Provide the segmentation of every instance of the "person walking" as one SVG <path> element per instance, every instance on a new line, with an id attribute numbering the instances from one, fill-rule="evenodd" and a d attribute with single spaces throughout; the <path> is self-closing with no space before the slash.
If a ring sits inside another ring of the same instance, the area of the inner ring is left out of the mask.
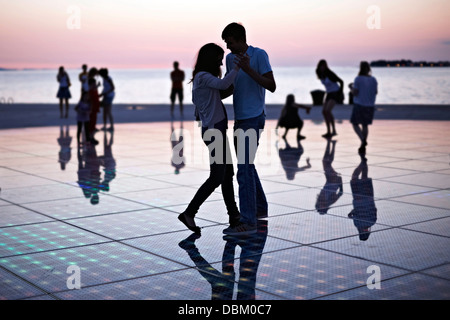
<path id="1" fill-rule="evenodd" d="M 275 92 L 276 84 L 268 55 L 264 50 L 247 44 L 246 31 L 243 25 L 233 22 L 225 27 L 221 36 L 230 51 L 226 58 L 227 74 L 233 70 L 236 57 L 238 57 L 240 69 L 232 87 L 222 94 L 226 97 L 233 93 L 233 105 L 235 117 L 234 130 L 234 143 L 238 161 L 237 179 L 239 187 L 239 202 L 241 217 L 240 224 L 236 226 L 227 228 L 223 232 L 229 235 L 242 235 L 256 233 L 257 218 L 268 217 L 268 206 L 265 194 L 256 169 L 254 163 L 260 136 L 265 126 L 265 91 Z"/>
<path id="2" fill-rule="evenodd" d="M 228 125 L 228 119 L 226 110 L 221 100 L 220 91 L 228 88 L 232 83 L 237 75 L 239 67 L 237 65 L 221 80 L 221 67 L 224 54 L 224 50 L 216 44 L 210 43 L 205 45 L 200 49 L 193 72 L 193 79 L 192 100 L 196 108 L 202 127 L 202 138 L 210 153 L 210 175 L 196 193 L 184 212 L 179 215 L 178 219 L 192 231 L 199 234 L 201 229 L 195 224 L 194 218 L 200 207 L 217 187 L 221 186 L 223 196 L 229 217 L 230 226 L 234 227 L 239 220 L 239 211 L 235 200 L 233 184 L 233 166 L 226 133 Z"/>
<path id="3" fill-rule="evenodd" d="M 365 154 L 366 150 L 368 134 L 369 133 L 368 126 L 372 124 L 375 110 L 375 102 L 378 91 L 378 84 L 376 78 L 371 75 L 371 69 L 369 63 L 363 60 L 360 64 L 360 70 L 358 75 L 355 79 L 353 85 L 349 86 L 354 97 L 353 100 L 354 103 L 350 120 L 354 130 L 361 142 L 360 148 L 358 149 L 358 153 Z"/>

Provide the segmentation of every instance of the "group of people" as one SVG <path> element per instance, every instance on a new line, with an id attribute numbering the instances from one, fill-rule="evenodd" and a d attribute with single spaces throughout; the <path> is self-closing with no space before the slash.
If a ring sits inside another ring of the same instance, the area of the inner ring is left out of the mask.
<path id="1" fill-rule="evenodd" d="M 364 154 L 366 150 L 368 134 L 368 125 L 372 125 L 374 114 L 376 96 L 378 92 L 378 84 L 376 78 L 371 75 L 371 71 L 370 64 L 363 60 L 360 64 L 360 71 L 354 81 L 349 86 L 353 99 L 353 108 L 350 120 L 355 131 L 361 142 L 358 152 Z M 325 87 L 326 93 L 323 104 L 323 109 L 322 113 L 326 124 L 327 132 L 321 136 L 328 139 L 338 135 L 335 126 L 335 120 L 332 111 L 335 105 L 343 102 L 344 98 L 343 90 L 344 86 L 343 80 L 330 70 L 326 60 L 320 60 L 316 69 L 316 74 L 318 78 Z M 304 139 L 305 137 L 300 134 L 303 126 L 303 122 L 298 113 L 299 108 L 305 109 L 309 114 L 311 107 L 295 103 L 294 95 L 289 94 L 277 124 L 277 129 L 284 126 L 285 130 L 283 137 L 285 139 L 289 129 L 297 128 L 297 139 Z"/>
<path id="2" fill-rule="evenodd" d="M 202 138 L 210 153 L 210 173 L 208 179 L 202 184 L 185 210 L 177 218 L 192 231 L 200 235 L 201 229 L 195 224 L 195 217 L 200 207 L 216 188 L 220 186 L 229 218 L 230 226 L 223 231 L 226 235 L 244 235 L 256 233 L 258 219 L 268 217 L 268 206 L 266 197 L 253 161 L 256 155 L 260 136 L 265 126 L 265 91 L 275 92 L 276 84 L 268 55 L 265 50 L 247 44 L 246 31 L 243 25 L 231 22 L 222 32 L 222 38 L 230 52 L 226 57 L 226 74 L 222 79 L 221 68 L 223 64 L 224 51 L 218 44 L 208 43 L 199 50 L 192 76 L 192 100 L 195 106 L 196 114 L 201 124 Z M 367 145 L 368 125 L 372 123 L 377 84 L 376 79 L 370 75 L 370 65 L 366 62 L 361 62 L 361 70 L 351 89 L 354 96 L 354 106 L 351 119 L 354 129 L 361 141 L 360 153 L 364 153 Z M 332 110 L 335 104 L 342 102 L 344 82 L 329 69 L 325 60 L 321 60 L 316 68 L 317 75 L 327 90 L 323 108 L 323 114 L 327 128 L 326 139 L 337 135 Z M 238 161 L 236 175 L 239 192 L 239 207 L 235 201 L 233 183 L 234 172 L 227 135 L 228 115 L 221 100 L 233 94 L 233 105 L 235 117 L 234 126 L 234 146 Z M 310 108 L 295 103 L 294 95 L 289 95 L 277 127 L 286 127 L 285 139 L 288 129 L 297 128 L 297 139 L 305 138 L 300 133 L 303 123 L 298 114 L 298 108 L 304 108 L 309 112 Z M 172 113 L 174 97 L 172 93 Z"/>
<path id="3" fill-rule="evenodd" d="M 94 137 L 95 132 L 100 130 L 96 128 L 97 122 L 97 115 L 100 111 L 101 106 L 103 109 L 103 121 L 104 125 L 102 130 L 114 131 L 114 123 L 111 109 L 113 100 L 115 96 L 115 88 L 114 83 L 109 74 L 108 69 L 104 68 L 98 69 L 93 67 L 88 70 L 87 64 L 82 66 L 82 71 L 79 75 L 79 80 L 81 84 L 81 92 L 79 101 L 75 107 L 77 114 L 77 141 L 79 146 L 82 141 L 82 133 L 84 128 L 86 142 L 96 145 L 98 142 Z M 60 118 L 68 118 L 69 108 L 69 100 L 71 96 L 70 88 L 71 84 L 69 74 L 65 71 L 63 66 L 60 66 L 57 78 L 59 85 L 57 96 L 60 102 Z M 102 91 L 99 95 L 98 88 L 101 85 L 96 80 L 97 75 L 102 78 Z M 63 111 L 63 105 L 65 102 L 65 115 Z M 109 121 L 110 127 L 106 128 Z"/>

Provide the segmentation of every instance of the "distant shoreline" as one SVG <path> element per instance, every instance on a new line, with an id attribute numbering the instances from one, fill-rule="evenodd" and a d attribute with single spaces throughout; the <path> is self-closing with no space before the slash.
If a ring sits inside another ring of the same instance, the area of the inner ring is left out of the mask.
<path id="1" fill-rule="evenodd" d="M 397 67 L 404 68 L 402 67 L 409 68 L 416 68 L 429 67 L 431 68 L 450 67 L 450 61 L 415 61 L 402 59 L 400 60 L 381 60 L 371 61 L 370 64 L 371 67 L 390 67 L 399 68 Z"/>

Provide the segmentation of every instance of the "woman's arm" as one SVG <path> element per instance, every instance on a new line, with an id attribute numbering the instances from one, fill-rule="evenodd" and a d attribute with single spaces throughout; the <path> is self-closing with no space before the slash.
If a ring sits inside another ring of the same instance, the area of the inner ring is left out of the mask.
<path id="1" fill-rule="evenodd" d="M 235 79 L 238 72 L 238 68 L 234 68 L 222 79 L 216 77 L 208 73 L 207 72 L 204 76 L 205 86 L 216 89 L 221 90 L 225 90 L 229 88 L 233 83 Z"/>

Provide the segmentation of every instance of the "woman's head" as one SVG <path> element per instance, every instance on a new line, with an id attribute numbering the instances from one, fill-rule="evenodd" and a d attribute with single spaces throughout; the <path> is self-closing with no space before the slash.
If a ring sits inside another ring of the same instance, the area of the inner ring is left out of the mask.
<path id="1" fill-rule="evenodd" d="M 328 70 L 329 70 L 326 60 L 323 59 L 319 61 L 316 69 L 316 73 L 319 79 L 320 79 L 324 78 Z"/>
<path id="2" fill-rule="evenodd" d="M 289 94 L 286 98 L 286 105 L 293 105 L 291 104 L 295 103 L 295 98 L 293 94 Z"/>
<path id="3" fill-rule="evenodd" d="M 217 77 L 221 77 L 221 68 L 222 62 L 224 55 L 224 51 L 218 44 L 210 43 L 203 46 L 199 51 L 193 73 L 193 78 L 199 72 L 208 72 Z"/>
<path id="4" fill-rule="evenodd" d="M 361 76 L 367 76 L 371 75 L 371 71 L 370 64 L 366 61 L 361 61 L 360 65 L 360 69 L 359 74 Z"/>

